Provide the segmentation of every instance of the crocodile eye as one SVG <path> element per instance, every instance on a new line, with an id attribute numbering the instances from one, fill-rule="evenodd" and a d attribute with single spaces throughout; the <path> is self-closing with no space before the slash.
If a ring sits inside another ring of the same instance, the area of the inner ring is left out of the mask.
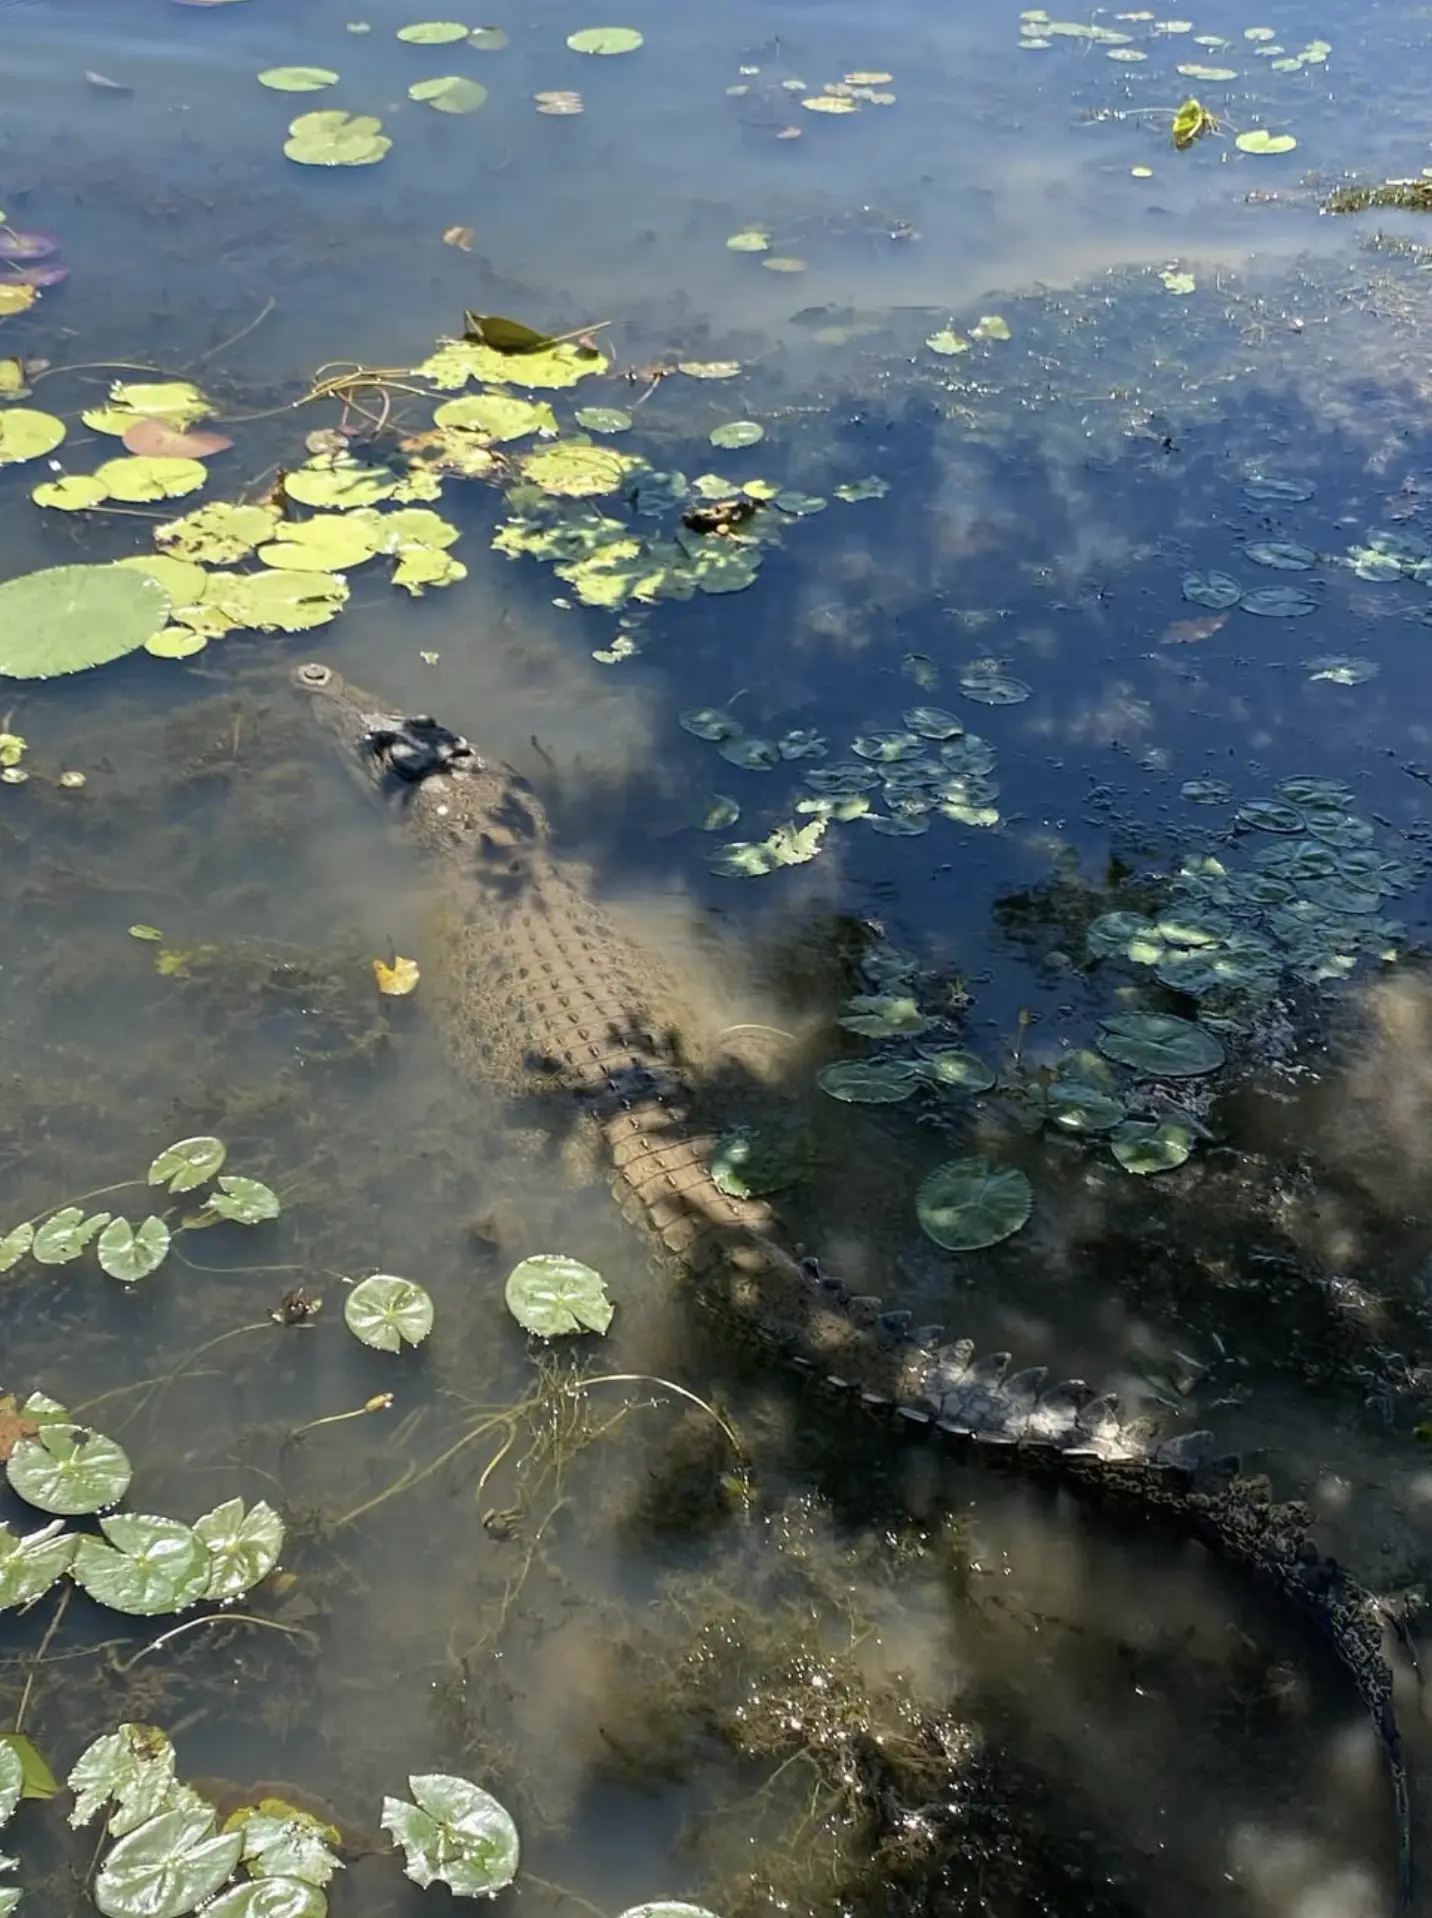
<path id="1" fill-rule="evenodd" d="M 304 684 L 312 687 L 322 687 L 327 685 L 333 677 L 332 669 L 318 662 L 306 662 L 297 669 L 296 677 Z"/>

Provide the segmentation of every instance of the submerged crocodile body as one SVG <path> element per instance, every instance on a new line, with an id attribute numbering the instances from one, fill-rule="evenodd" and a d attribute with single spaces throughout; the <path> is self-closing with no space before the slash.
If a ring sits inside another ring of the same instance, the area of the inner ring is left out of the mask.
<path id="1" fill-rule="evenodd" d="M 463 917 L 455 991 L 504 1024 L 524 1070 L 565 1088 L 589 1109 L 604 1139 L 624 1213 L 649 1231 L 718 1313 L 875 1417 L 967 1446 L 1096 1498 L 1159 1517 L 1252 1573 L 1311 1619 L 1350 1673 L 1373 1722 L 1390 1778 L 1395 1809 L 1399 1908 L 1411 1908 L 1412 1846 L 1408 1785 L 1378 1600 L 1316 1547 L 1305 1506 L 1273 1502 L 1266 1481 L 1238 1476 L 1235 1461 L 1215 1459 L 1210 1433 L 1159 1439 L 1149 1422 L 1122 1417 L 1116 1399 L 1096 1396 L 1079 1380 L 1049 1384 L 1043 1366 L 1011 1373 L 1007 1352 L 976 1358 L 970 1341 L 942 1345 L 937 1328 L 910 1329 L 909 1315 L 885 1311 L 782 1248 L 775 1216 L 763 1202 L 724 1195 L 710 1173 L 715 1136 L 700 1126 L 698 1090 L 637 982 L 637 963 L 601 912 L 583 875 L 555 852 L 543 807 L 526 781 L 432 719 L 387 714 L 325 666 L 310 663 L 295 670 L 294 681 L 374 789 L 400 803 L 407 831 L 442 868 L 446 895 Z"/>

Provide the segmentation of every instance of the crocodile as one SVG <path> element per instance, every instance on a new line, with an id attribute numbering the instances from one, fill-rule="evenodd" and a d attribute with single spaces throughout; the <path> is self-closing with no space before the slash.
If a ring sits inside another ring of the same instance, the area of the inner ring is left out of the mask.
<path id="1" fill-rule="evenodd" d="M 566 1090 L 598 1127 L 623 1213 L 644 1229 L 708 1308 L 837 1396 L 887 1424 L 927 1436 L 1172 1526 L 1243 1569 L 1310 1620 L 1351 1676 L 1378 1739 L 1393 1797 L 1399 1912 L 1410 1911 L 1413 1893 L 1411 1798 L 1383 1632 L 1394 1623 L 1377 1597 L 1315 1543 L 1304 1504 L 1274 1500 L 1267 1479 L 1244 1476 L 1204 1430 L 1161 1437 L 1151 1420 L 1124 1416 L 1117 1399 L 1076 1380 L 1051 1382 L 1044 1366 L 1011 1371 L 1010 1353 L 985 1354 L 849 1288 L 782 1244 L 780 1223 L 766 1200 L 727 1196 L 711 1172 L 717 1136 L 703 1124 L 698 1080 L 662 1028 L 641 982 L 641 960 L 601 910 L 590 875 L 560 852 L 540 798 L 526 779 L 430 717 L 387 712 L 325 664 L 297 666 L 291 677 L 364 783 L 398 809 L 407 834 L 442 872 L 445 896 L 461 916 L 450 995 L 511 1026 L 504 1039 L 527 1071 Z"/>

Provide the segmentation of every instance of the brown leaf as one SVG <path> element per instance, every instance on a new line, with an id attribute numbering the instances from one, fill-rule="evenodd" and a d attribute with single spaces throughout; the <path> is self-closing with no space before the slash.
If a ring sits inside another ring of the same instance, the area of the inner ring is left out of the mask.
<path id="1" fill-rule="evenodd" d="M 207 431 L 183 432 L 161 419 L 142 418 L 126 428 L 121 440 L 129 453 L 149 457 L 176 457 L 203 459 L 230 449 L 233 444 L 231 439 L 219 433 Z"/>
<path id="2" fill-rule="evenodd" d="M 21 1439 L 35 1436 L 40 1430 L 38 1423 L 18 1410 L 14 1396 L 6 1394 L 0 1401 L 0 1464 L 8 1460 Z"/>
<path id="3" fill-rule="evenodd" d="M 1222 612 L 1173 622 L 1167 627 L 1162 635 L 1159 644 L 1167 646 L 1189 644 L 1210 638 L 1228 622 L 1228 612 Z"/>
<path id="4" fill-rule="evenodd" d="M 456 225 L 447 229 L 442 236 L 444 243 L 466 252 L 471 252 L 475 236 L 472 226 Z"/>

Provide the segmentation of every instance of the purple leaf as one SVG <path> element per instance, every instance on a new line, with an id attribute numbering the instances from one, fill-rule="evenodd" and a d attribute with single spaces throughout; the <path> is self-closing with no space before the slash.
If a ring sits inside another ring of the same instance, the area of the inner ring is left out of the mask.
<path id="1" fill-rule="evenodd" d="M 21 284 L 40 288 L 58 285 L 70 277 L 70 269 L 61 265 L 16 267 L 8 271 L 0 271 L 0 284 Z"/>
<path id="2" fill-rule="evenodd" d="M 45 233 L 20 231 L 6 226 L 0 226 L 0 260 L 36 260 L 44 258 L 58 251 L 61 243 L 56 237 Z"/>

